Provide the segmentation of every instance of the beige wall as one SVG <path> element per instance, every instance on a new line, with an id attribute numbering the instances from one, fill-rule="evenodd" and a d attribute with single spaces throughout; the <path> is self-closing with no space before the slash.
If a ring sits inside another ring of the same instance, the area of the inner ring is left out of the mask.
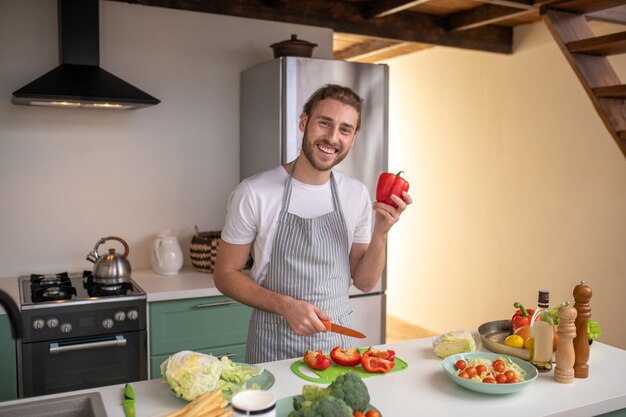
<path id="1" fill-rule="evenodd" d="M 438 332 L 463 328 L 474 329 L 484 322 L 511 317 L 515 300 L 534 308 L 539 288 L 550 290 L 552 305 L 572 298 L 572 289 L 584 278 L 595 292 L 591 301 L 593 318 L 604 329 L 600 340 L 626 349 L 626 314 L 623 305 L 626 295 L 626 160 L 601 122 L 582 87 L 543 24 L 539 23 L 516 30 L 516 53 L 511 56 L 438 48 L 390 60 L 391 85 L 389 170 L 405 170 L 414 204 L 391 235 L 389 247 L 388 292 L 388 313 Z M 618 73 L 626 73 L 626 62 L 617 60 Z"/>

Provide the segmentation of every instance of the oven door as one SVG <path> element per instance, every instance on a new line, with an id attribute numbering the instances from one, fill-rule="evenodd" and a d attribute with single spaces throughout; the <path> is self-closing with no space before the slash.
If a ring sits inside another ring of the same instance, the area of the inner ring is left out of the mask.
<path id="1" fill-rule="evenodd" d="M 99 336 L 22 344 L 22 369 L 20 385 L 20 397 L 28 397 L 124 383 L 147 379 L 147 361 L 146 330 Z"/>

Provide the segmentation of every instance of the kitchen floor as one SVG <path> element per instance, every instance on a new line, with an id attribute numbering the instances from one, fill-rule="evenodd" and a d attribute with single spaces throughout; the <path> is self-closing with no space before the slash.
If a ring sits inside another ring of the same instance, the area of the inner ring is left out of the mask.
<path id="1" fill-rule="evenodd" d="M 439 334 L 432 331 L 412 324 L 390 315 L 387 315 L 386 342 L 390 343 L 420 338 L 435 336 Z"/>

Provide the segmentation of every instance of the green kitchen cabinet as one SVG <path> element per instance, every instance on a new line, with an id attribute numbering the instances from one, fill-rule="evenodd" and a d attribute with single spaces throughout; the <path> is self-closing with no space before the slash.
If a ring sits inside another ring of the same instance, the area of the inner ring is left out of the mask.
<path id="1" fill-rule="evenodd" d="M 216 296 L 177 300 L 153 302 L 149 303 L 150 317 L 149 337 L 150 349 L 150 375 L 152 379 L 161 377 L 160 364 L 171 355 L 183 350 L 187 350 L 220 356 L 227 355 L 235 362 L 243 362 L 245 358 L 245 353 L 248 325 L 252 313 L 252 309 L 225 296 Z"/>
<path id="2" fill-rule="evenodd" d="M 11 326 L 7 315 L 0 315 L 0 375 L 3 375 L 0 379 L 0 401 L 4 401 L 17 399 L 17 369 L 16 344 L 11 334 Z"/>

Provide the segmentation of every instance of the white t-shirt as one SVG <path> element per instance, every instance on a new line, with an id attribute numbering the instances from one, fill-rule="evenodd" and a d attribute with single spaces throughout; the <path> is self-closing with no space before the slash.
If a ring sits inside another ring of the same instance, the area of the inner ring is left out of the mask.
<path id="1" fill-rule="evenodd" d="M 281 165 L 243 180 L 229 196 L 225 223 L 220 237 L 226 242 L 233 244 L 247 244 L 253 242 L 252 251 L 254 262 L 251 272 L 251 277 L 260 283 L 265 277 L 270 258 L 277 223 L 282 203 L 282 197 L 289 174 Z M 371 238 L 372 224 L 372 210 L 370 197 L 367 189 L 363 183 L 337 170 L 333 170 L 341 206 L 347 227 L 348 237 L 348 253 L 353 243 L 369 243 Z M 288 211 L 303 218 L 314 218 L 333 211 L 334 207 L 330 180 L 321 185 L 309 185 L 293 179 L 291 199 Z"/>

